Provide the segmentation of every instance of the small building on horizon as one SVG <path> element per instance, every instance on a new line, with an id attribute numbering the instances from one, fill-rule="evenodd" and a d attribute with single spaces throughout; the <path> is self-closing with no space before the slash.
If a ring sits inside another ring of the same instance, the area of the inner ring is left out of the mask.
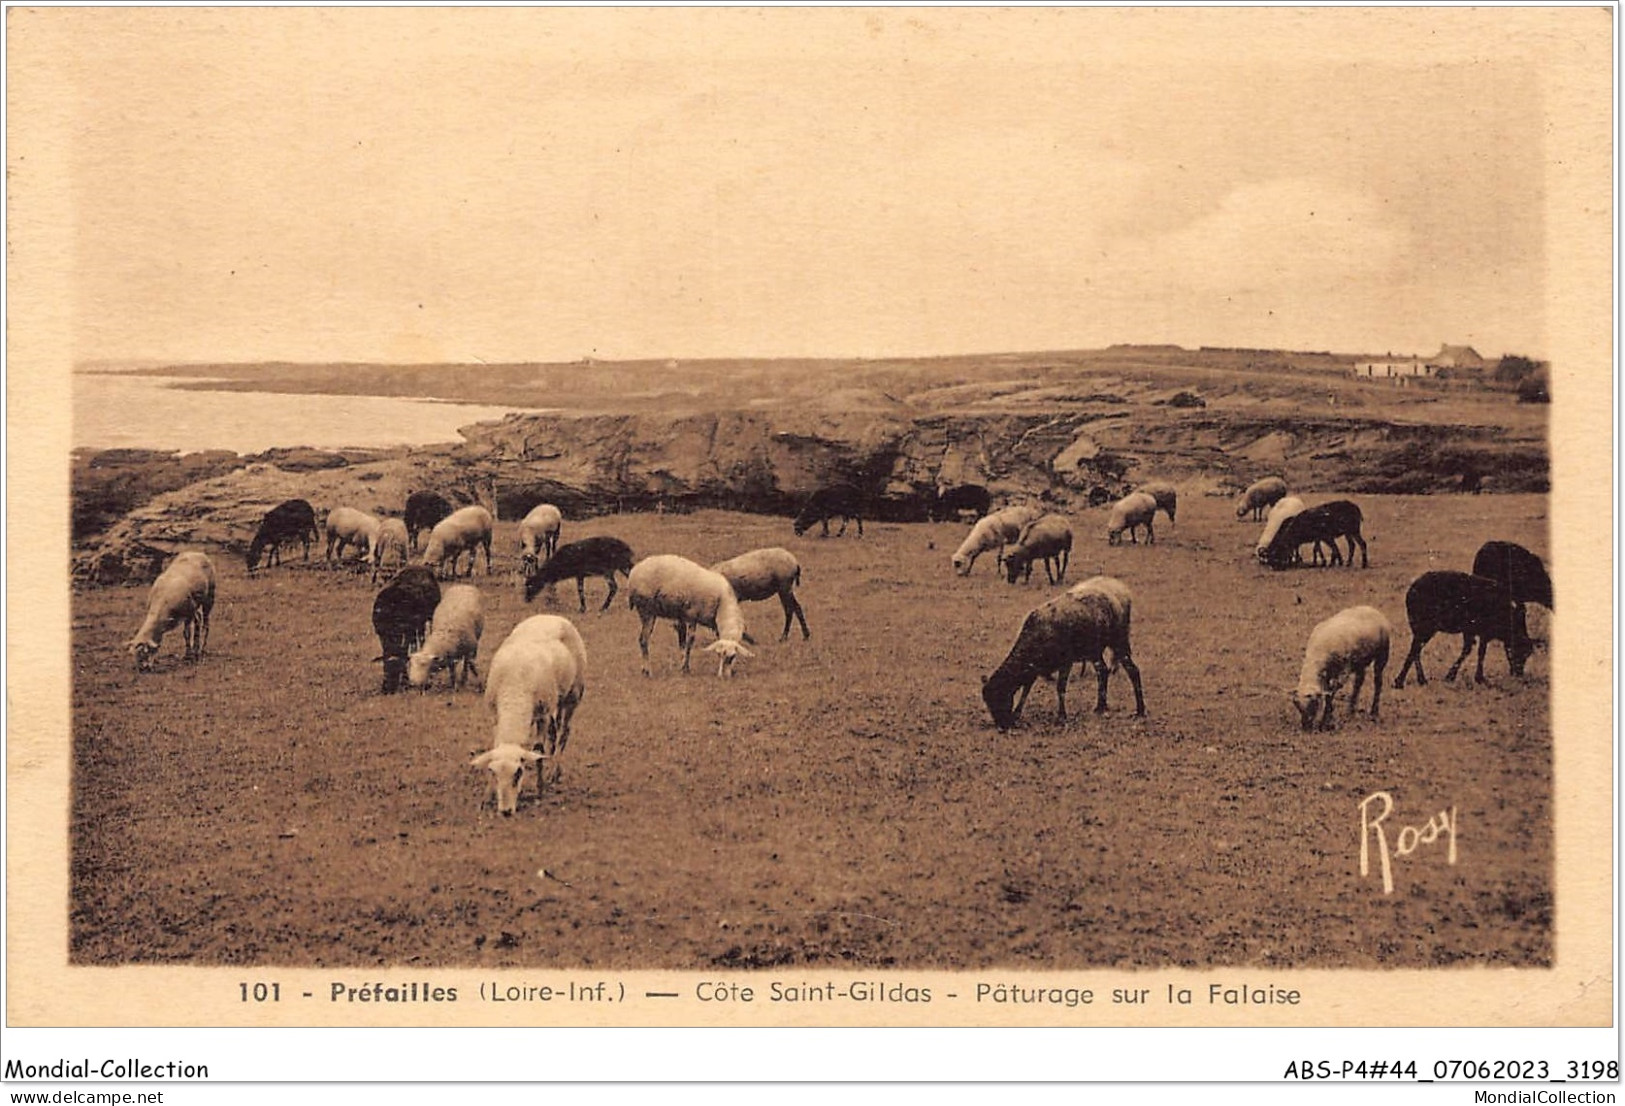
<path id="1" fill-rule="evenodd" d="M 1390 352 L 1383 357 L 1355 361 L 1351 375 L 1358 379 L 1385 379 L 1402 384 L 1414 379 L 1438 378 L 1441 370 L 1481 372 L 1487 367 L 1484 359 L 1469 346 L 1456 346 L 1442 344 L 1439 352 L 1430 357 L 1394 355 Z"/>

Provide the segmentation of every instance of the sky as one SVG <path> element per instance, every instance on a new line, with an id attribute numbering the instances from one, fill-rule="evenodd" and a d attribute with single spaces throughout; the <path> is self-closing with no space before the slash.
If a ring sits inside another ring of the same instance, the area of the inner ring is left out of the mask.
<path id="1" fill-rule="evenodd" d="M 1548 341 L 1547 262 L 1551 72 L 1504 9 L 1137 10 L 749 9 L 607 11 L 283 9 L 11 9 L 9 67 L 38 65 L 69 91 L 60 129 L 70 181 L 73 357 L 77 360 L 503 361 L 738 356 L 866 357 L 1097 347 L 1121 341 L 1426 354 L 1447 343 L 1540 356 Z M 1596 32 L 1590 13 L 1567 10 L 1553 27 Z"/>

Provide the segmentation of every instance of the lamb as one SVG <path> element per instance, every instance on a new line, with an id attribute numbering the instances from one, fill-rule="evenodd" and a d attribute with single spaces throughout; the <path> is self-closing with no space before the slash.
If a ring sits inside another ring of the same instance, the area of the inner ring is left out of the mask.
<path id="1" fill-rule="evenodd" d="M 1097 671 L 1098 689 L 1096 713 L 1105 712 L 1109 671 L 1104 657 L 1108 648 L 1113 656 L 1112 671 L 1119 665 L 1128 672 L 1136 699 L 1136 716 L 1146 715 L 1140 672 L 1133 661 L 1130 640 L 1131 594 L 1125 585 L 1110 577 L 1096 577 L 1037 607 L 1026 616 L 1014 645 L 998 668 L 983 681 L 982 695 L 996 726 L 1003 732 L 1016 724 L 1032 686 L 1040 676 L 1055 675 L 1059 720 L 1066 720 L 1065 693 L 1073 662 L 1094 663 Z"/>
<path id="2" fill-rule="evenodd" d="M 848 484 L 838 484 L 818 488 L 793 522 L 794 533 L 799 537 L 815 524 L 822 524 L 821 537 L 829 537 L 829 522 L 831 518 L 840 517 L 842 521 L 837 536 L 843 536 L 849 521 L 856 520 L 859 537 L 863 535 L 863 492 L 858 488 Z"/>
<path id="3" fill-rule="evenodd" d="M 263 518 L 247 552 L 247 568 L 251 574 L 259 565 L 262 553 L 268 550 L 267 565 L 281 563 L 280 548 L 284 542 L 299 542 L 303 544 L 304 560 L 308 561 L 311 544 L 318 539 L 315 513 L 310 503 L 302 499 L 290 499 L 271 509 Z"/>
<path id="4" fill-rule="evenodd" d="M 656 618 L 670 619 L 675 622 L 679 644 L 684 650 L 683 672 L 688 672 L 696 627 L 704 625 L 718 633 L 718 639 L 705 649 L 719 655 L 718 677 L 731 675 L 736 658 L 754 656 L 743 642 L 748 641 L 738 598 L 726 577 L 678 555 L 649 556 L 634 566 L 628 578 L 629 604 L 641 617 L 640 645 L 644 676 L 652 675 L 649 664 L 649 638 Z"/>
<path id="5" fill-rule="evenodd" d="M 471 767 L 492 772 L 492 793 L 499 813 L 510 817 L 517 809 L 526 766 L 534 767 L 537 797 L 542 796 L 545 780 L 541 762 L 559 756 L 567 744 L 571 719 L 584 691 L 586 655 L 579 633 L 565 618 L 539 614 L 520 623 L 503 642 L 492 659 L 484 700 L 495 721 L 492 747 L 471 760 Z"/>
<path id="6" fill-rule="evenodd" d="M 1502 640 L 1512 676 L 1523 676 L 1525 663 L 1535 648 L 1528 634 L 1525 607 L 1515 599 L 1510 588 L 1501 581 L 1454 571 L 1433 571 L 1416 578 L 1406 593 L 1406 610 L 1412 634 L 1411 647 L 1393 686 L 1402 689 L 1408 672 L 1414 664 L 1419 686 L 1427 683 L 1421 662 L 1421 651 L 1436 633 L 1461 633 L 1464 639 L 1461 652 L 1444 677 L 1447 682 L 1454 680 L 1475 639 L 1479 642 L 1475 683 L 1484 684 L 1483 663 L 1489 640 Z"/>
<path id="7" fill-rule="evenodd" d="M 570 543 L 559 548 L 546 563 L 527 571 L 524 596 L 528 604 L 540 590 L 564 579 L 574 578 L 578 586 L 578 598 L 581 612 L 585 613 L 584 578 L 590 575 L 600 575 L 607 581 L 609 590 L 599 613 L 607 610 L 618 590 L 615 574 L 629 575 L 633 566 L 633 552 L 625 542 L 613 537 L 597 536 Z"/>
<path id="8" fill-rule="evenodd" d="M 1255 547 L 1255 555 L 1260 562 L 1265 561 L 1267 550 L 1273 542 L 1277 533 L 1286 520 L 1302 512 L 1307 506 L 1301 498 L 1294 496 L 1288 496 L 1276 502 L 1270 509 L 1262 532 Z"/>
<path id="9" fill-rule="evenodd" d="M 411 549 L 416 552 L 419 532 L 428 531 L 454 511 L 453 503 L 435 492 L 412 492 L 407 498 L 403 514 L 409 537 Z"/>
<path id="10" fill-rule="evenodd" d="M 1147 530 L 1147 544 L 1155 544 L 1153 524 L 1154 515 L 1159 506 L 1153 496 L 1144 492 L 1133 492 L 1121 499 L 1112 507 L 1108 524 L 1108 543 L 1114 545 L 1120 544 L 1122 533 L 1127 530 L 1133 543 L 1139 544 L 1134 530 L 1142 524 Z"/>
<path id="11" fill-rule="evenodd" d="M 334 560 L 335 548 L 341 561 L 346 547 L 353 546 L 370 559 L 376 549 L 380 523 L 379 519 L 369 513 L 348 507 L 337 507 L 330 512 L 326 521 L 326 561 Z"/>
<path id="12" fill-rule="evenodd" d="M 1254 521 L 1260 521 L 1266 508 L 1270 506 L 1287 495 L 1287 485 L 1282 477 L 1272 476 L 1258 480 L 1246 488 L 1236 511 L 1236 518 L 1243 521 L 1250 511 Z"/>
<path id="13" fill-rule="evenodd" d="M 382 694 L 392 694 L 401 689 L 409 655 L 421 647 L 427 628 L 440 601 L 441 591 L 432 571 L 420 564 L 401 569 L 376 596 L 372 611 L 372 624 L 380 643 L 380 656 L 374 659 L 383 663 Z"/>
<path id="14" fill-rule="evenodd" d="M 1335 566 L 1344 560 L 1336 544 L 1336 538 L 1346 537 L 1348 541 L 1348 565 L 1352 568 L 1354 547 L 1357 543 L 1361 551 L 1362 567 L 1369 567 L 1366 542 L 1361 534 L 1363 517 L 1360 508 L 1353 501 L 1337 500 L 1306 509 L 1284 521 L 1263 554 L 1264 563 L 1277 570 L 1288 568 L 1298 557 L 1299 546 L 1313 542 L 1315 546 L 1314 563 L 1320 563 L 1320 543 L 1325 542 L 1331 549 L 1330 563 Z"/>
<path id="15" fill-rule="evenodd" d="M 1073 542 L 1073 531 L 1067 519 L 1060 515 L 1050 514 L 1042 517 L 1031 524 L 1023 531 L 1016 546 L 1005 554 L 1004 565 L 1009 583 L 1015 583 L 1018 575 L 1025 571 L 1024 582 L 1030 581 L 1033 561 L 1042 558 L 1049 583 L 1054 584 L 1063 581 Z"/>
<path id="16" fill-rule="evenodd" d="M 445 589 L 433 612 L 431 629 L 418 650 L 409 655 L 406 671 L 407 680 L 411 687 L 426 690 L 433 673 L 441 668 L 448 669 L 449 689 L 453 691 L 471 675 L 479 676 L 475 663 L 484 626 L 483 600 L 477 588 L 466 584 L 454 584 Z M 457 667 L 459 660 L 463 664 L 462 679 L 458 680 Z"/>
<path id="17" fill-rule="evenodd" d="M 1151 495 L 1156 502 L 1157 508 L 1164 511 L 1168 516 L 1171 525 L 1175 522 L 1178 496 L 1177 489 L 1169 483 L 1160 481 L 1154 481 L 1141 485 L 1136 491 Z"/>
<path id="18" fill-rule="evenodd" d="M 1019 540 L 1022 530 L 1039 517 L 1039 512 L 1029 506 L 1012 506 L 985 516 L 973 525 L 967 537 L 951 558 L 956 574 L 967 577 L 977 558 L 984 552 L 998 550 L 996 564 L 1002 564 L 1004 547 Z"/>
<path id="19" fill-rule="evenodd" d="M 150 590 L 147 614 L 140 628 L 126 644 L 134 655 L 137 671 L 147 671 L 164 635 L 178 624 L 182 626 L 185 660 L 195 661 L 201 658 L 207 639 L 216 590 L 216 574 L 210 558 L 202 552 L 186 551 L 177 555 L 155 581 Z"/>
<path id="20" fill-rule="evenodd" d="M 373 546 L 371 560 L 373 567 L 371 582 L 376 585 L 379 572 L 388 553 L 393 552 L 398 555 L 399 567 L 403 568 L 409 563 L 410 545 L 410 537 L 404 522 L 397 518 L 385 518 L 380 521 L 377 539 Z"/>
<path id="21" fill-rule="evenodd" d="M 542 503 L 533 508 L 519 524 L 518 536 L 520 545 L 522 565 L 527 576 L 544 556 L 551 559 L 558 546 L 562 522 L 562 512 L 552 504 Z"/>
<path id="22" fill-rule="evenodd" d="M 443 574 L 448 558 L 451 563 L 451 577 L 456 577 L 457 561 L 465 550 L 469 555 L 468 576 L 473 575 L 479 547 L 483 546 L 487 564 L 487 575 L 491 575 L 492 515 L 483 507 L 474 505 L 459 509 L 436 524 L 431 531 L 420 563 L 435 566 Z"/>
<path id="23" fill-rule="evenodd" d="M 777 595 L 784 610 L 785 620 L 780 642 L 788 639 L 793 618 L 799 619 L 804 640 L 811 638 L 803 610 L 793 591 L 800 581 L 802 569 L 793 554 L 783 548 L 773 547 L 752 551 L 712 566 L 712 570 L 724 576 L 732 587 L 738 600 L 744 602 L 765 600 Z"/>
<path id="24" fill-rule="evenodd" d="M 1537 603 L 1554 612 L 1552 583 L 1542 560 L 1527 549 L 1514 543 L 1502 541 L 1489 541 L 1480 547 L 1473 561 L 1472 574 L 1498 580 L 1508 585 L 1516 600 Z"/>
<path id="25" fill-rule="evenodd" d="M 1333 726 L 1334 700 L 1349 672 L 1354 672 L 1354 682 L 1349 701 L 1349 715 L 1353 715 L 1368 668 L 1374 668 L 1370 716 L 1374 721 L 1378 716 L 1384 669 L 1388 661 L 1393 630 L 1389 620 L 1379 611 L 1369 606 L 1359 606 L 1346 609 L 1316 625 L 1309 636 L 1298 686 L 1292 693 L 1292 700 L 1299 713 L 1302 730 L 1313 729 L 1317 712 L 1321 714 L 1320 729 L 1329 730 Z"/>

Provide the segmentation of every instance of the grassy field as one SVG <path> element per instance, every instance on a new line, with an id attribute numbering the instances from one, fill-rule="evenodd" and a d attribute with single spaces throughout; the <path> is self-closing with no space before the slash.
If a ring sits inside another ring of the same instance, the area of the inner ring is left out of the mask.
<path id="1" fill-rule="evenodd" d="M 1460 641 L 1438 638 L 1425 656 L 1433 683 L 1385 692 L 1380 723 L 1358 715 L 1329 733 L 1301 734 L 1289 701 L 1310 627 L 1346 605 L 1373 603 L 1397 625 L 1390 682 L 1409 643 L 1402 600 L 1408 581 L 1429 568 L 1466 568 L 1482 540 L 1509 538 L 1547 555 L 1545 496 L 1362 497 L 1372 567 L 1271 572 L 1252 562 L 1257 524 L 1235 522 L 1230 500 L 1190 498 L 1155 546 L 1107 546 L 1103 511 L 1073 516 L 1079 539 L 1067 583 L 1107 572 L 1135 589 L 1134 640 L 1150 716 L 1136 720 L 1125 675 L 1113 678 L 1110 714 L 1092 716 L 1093 678 L 1073 679 L 1070 722 L 1057 723 L 1053 687 L 1037 685 L 1020 729 L 998 734 L 979 699 L 979 679 L 1002 659 L 1024 614 L 1055 589 L 1004 584 L 985 558 L 962 580 L 947 565 L 964 525 L 867 525 L 864 538 L 793 538 L 787 519 L 715 513 L 616 516 L 566 523 L 564 540 L 614 533 L 643 555 L 674 551 L 705 562 L 774 543 L 797 553 L 813 639 L 777 643 L 778 603 L 746 607 L 759 650 L 726 682 L 701 665 L 684 677 L 670 625 L 656 629 L 652 680 L 639 675 L 636 619 L 621 598 L 601 616 L 602 581 L 588 582 L 589 613 L 576 617 L 573 587 L 524 606 L 510 521 L 498 525 L 498 574 L 475 577 L 488 602 L 481 670 L 510 627 L 531 612 L 575 617 L 589 649 L 589 678 L 559 785 L 506 820 L 481 804 L 486 782 L 466 762 L 489 742 L 490 723 L 473 691 L 381 697 L 366 576 L 297 565 L 256 575 L 225 555 L 209 653 L 197 666 L 181 664 L 179 633 L 166 640 L 151 674 L 137 675 L 123 645 L 144 614 L 144 589 L 83 590 L 74 597 L 71 954 L 76 963 L 664 967 L 1044 967 L 1545 965 L 1552 961 L 1551 738 L 1547 654 L 1516 680 L 1493 645 L 1486 687 L 1440 679 Z M 1442 839 L 1393 858 L 1394 893 L 1359 871 L 1361 800 L 1380 790 L 1393 798 L 1387 838 L 1453 808 L 1458 826 L 1453 867 Z"/>

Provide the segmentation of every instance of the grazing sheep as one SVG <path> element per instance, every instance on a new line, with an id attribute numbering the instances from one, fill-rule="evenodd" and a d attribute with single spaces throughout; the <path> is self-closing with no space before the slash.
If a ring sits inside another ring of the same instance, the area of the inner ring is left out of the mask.
<path id="1" fill-rule="evenodd" d="M 1170 524 L 1174 524 L 1177 508 L 1178 495 L 1176 487 L 1166 482 L 1156 481 L 1147 483 L 1134 490 L 1146 494 L 1151 495 L 1156 502 L 1158 509 L 1162 510 L 1167 514 Z"/>
<path id="2" fill-rule="evenodd" d="M 793 591 L 800 581 L 802 569 L 793 554 L 783 548 L 773 547 L 752 551 L 712 566 L 712 570 L 724 576 L 733 588 L 737 599 L 742 602 L 759 601 L 778 596 L 784 611 L 785 620 L 780 642 L 787 640 L 793 619 L 799 619 L 804 639 L 810 638 L 810 631 L 803 611 Z"/>
<path id="3" fill-rule="evenodd" d="M 268 550 L 267 565 L 281 563 L 280 548 L 284 542 L 300 542 L 303 546 L 303 559 L 308 561 L 311 544 L 319 539 L 314 509 L 308 501 L 301 499 L 290 499 L 273 508 L 264 516 L 247 552 L 247 568 L 251 574 L 259 567 L 262 553 Z"/>
<path id="4" fill-rule="evenodd" d="M 952 487 L 936 489 L 933 498 L 928 507 L 928 518 L 934 522 L 955 519 L 965 512 L 970 512 L 973 518 L 979 518 L 991 512 L 991 496 L 986 487 L 979 485 L 960 485 Z"/>
<path id="5" fill-rule="evenodd" d="M 1025 528 L 1016 545 L 1004 554 L 1004 565 L 1008 581 L 1014 584 L 1019 574 L 1025 573 L 1024 582 L 1031 580 L 1033 560 L 1042 559 L 1049 582 L 1055 584 L 1063 581 L 1073 542 L 1073 531 L 1067 519 L 1060 515 L 1050 514 L 1042 517 Z"/>
<path id="6" fill-rule="evenodd" d="M 1321 562 L 1320 544 L 1324 542 L 1331 549 L 1330 564 L 1334 566 L 1343 562 L 1343 556 L 1336 543 L 1337 538 L 1346 537 L 1348 541 L 1348 565 L 1352 568 L 1354 547 L 1358 544 L 1361 553 L 1362 567 L 1369 567 L 1366 542 L 1361 534 L 1363 518 L 1360 508 L 1352 501 L 1337 500 L 1306 509 L 1285 520 L 1263 554 L 1264 563 L 1276 570 L 1284 569 L 1300 559 L 1298 551 L 1303 544 L 1315 543 L 1313 563 Z"/>
<path id="7" fill-rule="evenodd" d="M 534 766 L 536 795 L 542 796 L 545 782 L 541 761 L 558 757 L 567 743 L 570 719 L 583 694 L 586 662 L 584 646 L 574 627 L 558 616 L 542 615 L 525 620 L 510 633 L 492 658 L 484 700 L 495 719 L 492 748 L 472 759 L 470 766 L 492 772 L 492 793 L 499 813 L 507 817 L 516 812 L 526 766 Z"/>
<path id="8" fill-rule="evenodd" d="M 352 546 L 369 558 L 376 550 L 380 521 L 374 515 L 349 507 L 337 507 L 329 513 L 326 522 L 326 560 L 333 561 L 336 546 L 338 557 L 342 560 L 345 549 Z"/>
<path id="9" fill-rule="evenodd" d="M 1421 651 L 1436 633 L 1462 633 L 1462 651 L 1445 675 L 1446 682 L 1454 680 L 1475 639 L 1479 642 L 1475 683 L 1484 683 L 1483 667 L 1488 641 L 1502 640 L 1512 675 L 1522 677 L 1526 660 L 1535 648 L 1528 635 L 1525 609 L 1504 582 L 1454 571 L 1433 571 L 1416 578 L 1406 593 L 1406 610 L 1412 634 L 1411 647 L 1393 686 L 1402 689 L 1408 672 L 1414 664 L 1419 686 L 1427 683 L 1421 662 Z"/>
<path id="10" fill-rule="evenodd" d="M 543 587 L 549 587 L 564 579 L 574 578 L 577 582 L 580 611 L 585 613 L 584 580 L 586 576 L 602 576 L 610 588 L 599 613 L 607 610 L 618 590 L 615 574 L 629 575 L 633 565 L 633 552 L 625 542 L 613 537 L 599 536 L 570 543 L 558 548 L 547 562 L 527 572 L 524 597 L 528 604 Z"/>
<path id="11" fill-rule="evenodd" d="M 443 496 L 430 492 L 413 492 L 407 498 L 403 514 L 409 537 L 411 549 L 416 552 L 419 532 L 428 531 L 454 511 L 454 505 Z"/>
<path id="12" fill-rule="evenodd" d="M 968 575 L 976 559 L 984 552 L 997 550 L 996 564 L 1002 564 L 1004 546 L 1017 542 L 1024 528 L 1038 519 L 1040 513 L 1028 506 L 1012 506 L 987 515 L 975 523 L 964 541 L 952 556 L 952 563 L 957 574 L 963 576 Z"/>
<path id="13" fill-rule="evenodd" d="M 373 566 L 371 582 L 376 585 L 379 572 L 388 553 L 393 552 L 397 554 L 400 568 L 404 568 L 409 563 L 410 555 L 410 540 L 408 532 L 403 521 L 397 518 L 386 518 L 380 520 L 377 540 L 373 547 L 371 559 Z"/>
<path id="14" fill-rule="evenodd" d="M 863 534 L 862 514 L 864 497 L 860 489 L 847 483 L 818 488 L 793 522 L 794 533 L 801 537 L 813 524 L 822 524 L 821 537 L 829 537 L 829 522 L 831 518 L 840 517 L 842 521 L 837 536 L 843 536 L 849 521 L 856 520 L 859 537 Z"/>
<path id="15" fill-rule="evenodd" d="M 1384 672 L 1389 656 L 1393 630 L 1388 618 L 1371 606 L 1359 606 L 1346 609 L 1316 625 L 1309 636 L 1298 687 L 1292 692 L 1292 700 L 1299 713 L 1302 730 L 1313 729 L 1317 712 L 1321 713 L 1320 729 L 1332 729 L 1335 697 L 1350 671 L 1354 672 L 1354 682 L 1349 701 L 1349 715 L 1353 715 L 1368 666 L 1374 668 L 1370 717 L 1377 720 Z"/>
<path id="16" fill-rule="evenodd" d="M 178 624 L 182 626 L 185 660 L 190 661 L 200 660 L 207 640 L 216 587 L 216 574 L 210 558 L 202 552 L 186 551 L 177 555 L 155 581 L 150 589 L 148 609 L 142 625 L 126 644 L 134 655 L 137 671 L 147 671 L 164 635 Z"/>
<path id="17" fill-rule="evenodd" d="M 1508 585 L 1514 598 L 1520 601 L 1538 603 L 1554 613 L 1552 584 L 1542 559 L 1517 543 L 1491 540 L 1480 547 L 1473 561 L 1472 574 L 1502 581 Z"/>
<path id="18" fill-rule="evenodd" d="M 444 575 L 446 560 L 451 561 L 451 579 L 457 575 L 457 561 L 465 550 L 469 555 L 468 576 L 472 577 L 479 548 L 483 545 L 487 564 L 487 575 L 491 575 L 491 553 L 493 522 L 490 512 L 480 506 L 475 505 L 459 509 L 436 524 L 431 531 L 420 563 L 434 566 Z"/>
<path id="19" fill-rule="evenodd" d="M 1306 505 L 1300 497 L 1288 496 L 1276 502 L 1269 510 L 1262 533 L 1255 547 L 1255 554 L 1260 563 L 1266 559 L 1266 553 L 1285 521 L 1306 509 Z M 1298 551 L 1294 547 L 1294 555 Z"/>
<path id="20" fill-rule="evenodd" d="M 544 556 L 551 559 L 557 549 L 562 525 L 562 512 L 552 504 L 542 503 L 533 508 L 519 524 L 518 535 L 520 545 L 522 565 L 527 576 Z"/>
<path id="21" fill-rule="evenodd" d="M 1125 530 L 1129 533 L 1131 541 L 1137 544 L 1136 528 L 1143 525 L 1147 532 L 1147 544 L 1155 544 L 1153 521 L 1158 505 L 1154 497 L 1144 492 L 1133 492 L 1113 504 L 1108 523 L 1108 543 L 1114 545 L 1120 544 L 1122 534 Z"/>
<path id="22" fill-rule="evenodd" d="M 1032 686 L 1040 676 L 1055 675 L 1059 720 L 1066 720 L 1065 693 L 1073 662 L 1095 664 L 1099 689 L 1095 713 L 1105 712 L 1108 675 L 1119 665 L 1128 672 L 1134 690 L 1137 717 L 1146 714 L 1140 673 L 1132 658 L 1130 642 L 1131 595 L 1125 585 L 1110 577 L 1096 577 L 1037 607 L 1026 616 L 1015 643 L 1000 666 L 983 681 L 982 696 L 998 729 L 1007 731 L 1018 720 Z M 1104 655 L 1109 648 L 1113 662 L 1109 670 Z"/>
<path id="23" fill-rule="evenodd" d="M 410 686 L 425 691 L 434 672 L 442 668 L 448 670 L 448 690 L 453 691 L 471 675 L 479 676 L 475 663 L 484 626 L 483 598 L 477 588 L 467 584 L 454 584 L 444 589 L 432 617 L 432 625 L 420 648 L 409 655 L 407 666 L 407 680 Z M 462 678 L 458 679 L 457 666 L 459 661 L 463 663 Z"/>
<path id="24" fill-rule="evenodd" d="M 1288 490 L 1284 479 L 1274 476 L 1258 480 L 1246 488 L 1236 511 L 1236 519 L 1243 520 L 1250 512 L 1254 521 L 1260 521 L 1266 508 L 1286 496 Z"/>
<path id="25" fill-rule="evenodd" d="M 649 664 L 649 638 L 656 618 L 670 619 L 675 623 L 679 645 L 684 651 L 683 672 L 688 672 L 697 626 L 705 626 L 718 633 L 718 639 L 705 649 L 719 655 L 718 677 L 732 674 L 735 658 L 754 656 L 742 642 L 747 641 L 741 607 L 731 584 L 723 575 L 679 556 L 662 554 L 649 557 L 635 565 L 628 578 L 629 604 L 642 619 L 639 643 L 643 658 L 643 674 L 652 675 Z"/>
<path id="26" fill-rule="evenodd" d="M 383 663 L 382 694 L 392 694 L 400 690 L 410 654 L 421 647 L 429 624 L 440 601 L 441 591 L 432 571 L 422 565 L 411 565 L 398 572 L 376 596 L 372 611 L 372 625 L 380 643 L 380 656 L 374 659 Z"/>

